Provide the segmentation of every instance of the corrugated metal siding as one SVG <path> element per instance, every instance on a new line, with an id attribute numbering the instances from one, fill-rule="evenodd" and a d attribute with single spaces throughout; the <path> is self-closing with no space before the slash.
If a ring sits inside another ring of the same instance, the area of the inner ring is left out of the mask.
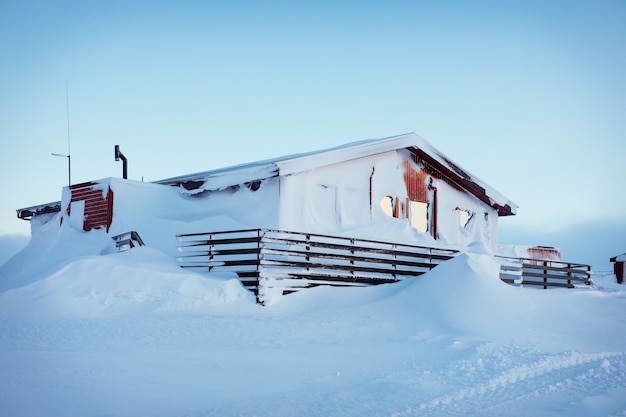
<path id="1" fill-rule="evenodd" d="M 407 190 L 409 200 L 418 202 L 427 203 L 429 202 L 428 197 L 428 187 L 426 183 L 429 174 L 424 171 L 416 171 L 408 161 L 404 161 L 404 168 L 405 166 L 404 178 Z"/>
<path id="2" fill-rule="evenodd" d="M 113 209 L 113 193 L 110 187 L 107 187 L 106 195 L 104 198 L 102 189 L 93 189 L 93 183 L 89 183 L 71 190 L 71 202 L 84 201 L 84 217 L 83 230 L 88 231 L 93 229 L 104 228 L 108 232 L 112 221 Z"/>
<path id="3" fill-rule="evenodd" d="M 561 255 L 560 250 L 552 247 L 532 247 L 527 249 L 528 255 L 529 253 L 530 258 L 540 260 L 561 260 Z"/>
<path id="4" fill-rule="evenodd" d="M 442 180 L 447 184 L 456 190 L 464 192 L 468 192 L 449 177 L 429 163 L 414 153 L 412 153 L 411 156 L 414 162 L 419 165 L 423 167 L 423 172 L 429 175 L 434 178 Z"/>

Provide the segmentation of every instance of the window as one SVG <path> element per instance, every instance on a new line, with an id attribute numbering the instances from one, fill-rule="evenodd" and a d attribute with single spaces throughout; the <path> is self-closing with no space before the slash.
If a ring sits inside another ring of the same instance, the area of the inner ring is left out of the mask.
<path id="1" fill-rule="evenodd" d="M 386 196 L 381 199 L 380 204 L 382 211 L 386 214 L 391 217 L 398 218 L 408 218 L 408 214 L 406 209 L 408 202 L 408 198 L 406 205 L 403 201 L 402 203 L 396 196 L 395 200 L 392 196 Z"/>
<path id="2" fill-rule="evenodd" d="M 393 198 L 390 196 L 385 196 L 380 202 L 380 206 L 383 212 L 389 216 L 390 217 L 394 217 Z"/>
<path id="3" fill-rule="evenodd" d="M 459 223 L 461 228 L 464 229 L 468 229 L 474 216 L 474 213 L 468 210 L 461 209 L 457 207 L 456 209 L 459 213 Z"/>
<path id="4" fill-rule="evenodd" d="M 424 233 L 428 231 L 428 203 L 407 200 L 406 204 L 390 196 L 386 196 L 380 200 L 380 206 L 383 212 L 390 217 L 399 218 L 405 218 L 409 219 L 411 226 L 419 231 L 419 232 Z"/>
<path id="5" fill-rule="evenodd" d="M 410 220 L 411 226 L 419 231 L 419 232 L 424 233 L 428 231 L 428 204 L 423 202 L 410 201 Z"/>

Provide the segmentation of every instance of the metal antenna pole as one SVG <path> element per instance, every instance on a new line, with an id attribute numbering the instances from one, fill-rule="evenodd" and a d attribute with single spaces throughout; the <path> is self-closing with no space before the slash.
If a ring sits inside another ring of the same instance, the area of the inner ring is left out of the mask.
<path id="1" fill-rule="evenodd" d="M 67 154 L 51 153 L 52 156 L 66 157 L 68 161 L 68 186 L 71 186 L 71 161 L 70 150 L 71 152 L 70 145 L 70 129 L 69 106 L 69 96 L 68 81 L 66 78 L 66 100 L 67 122 L 67 132 L 68 150 Z"/>
<path id="2" fill-rule="evenodd" d="M 70 124 L 69 101 L 69 93 L 68 80 L 66 77 L 66 101 L 67 123 L 67 131 L 68 151 L 67 155 L 68 161 L 68 185 L 71 185 L 71 165 L 70 134 Z"/>

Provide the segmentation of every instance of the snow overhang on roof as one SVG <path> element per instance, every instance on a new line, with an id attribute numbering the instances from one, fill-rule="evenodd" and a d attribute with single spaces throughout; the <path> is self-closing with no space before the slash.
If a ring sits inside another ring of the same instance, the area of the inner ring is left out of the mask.
<path id="1" fill-rule="evenodd" d="M 402 135 L 379 139 L 372 139 L 349 143 L 338 147 L 261 161 L 165 179 L 155 182 L 170 185 L 179 184 L 188 189 L 221 189 L 230 186 L 264 179 L 281 175 L 289 175 L 317 168 L 399 149 L 407 149 L 441 172 L 460 187 L 464 189 L 495 209 L 500 216 L 513 215 L 516 211 L 517 205 L 476 177 L 445 156 L 424 139 L 415 133 L 409 133 Z"/>
<path id="2" fill-rule="evenodd" d="M 626 262 L 626 253 L 610 258 L 610 262 Z"/>
<path id="3" fill-rule="evenodd" d="M 396 150 L 406 149 L 413 153 L 459 186 L 496 210 L 500 216 L 514 215 L 516 211 L 517 205 L 448 158 L 415 132 L 401 135 L 379 139 L 372 139 L 349 143 L 338 147 L 276 158 L 159 180 L 154 183 L 168 185 L 179 185 L 189 190 L 217 190 L 240 184 L 248 183 L 282 175 L 289 175 L 330 165 Z M 28 219 L 34 214 L 41 214 L 47 211 L 60 211 L 58 202 L 17 210 L 19 218 Z"/>
<path id="4" fill-rule="evenodd" d="M 179 176 L 157 181 L 155 183 L 167 185 L 180 185 L 189 190 L 200 188 L 211 190 L 223 189 L 235 185 L 253 181 L 265 179 L 279 175 L 278 168 L 272 161 L 260 161 L 253 163 L 245 164 L 213 170 L 198 173 Z"/>
<path id="5" fill-rule="evenodd" d="M 416 154 L 425 161 L 430 164 L 435 166 L 440 170 L 448 177 L 453 180 L 460 186 L 472 194 L 485 203 L 497 210 L 499 216 L 516 215 L 517 205 L 500 193 L 475 176 L 459 166 L 425 141 L 418 147 L 410 149 Z"/>
<path id="6" fill-rule="evenodd" d="M 61 201 L 57 201 L 50 203 L 42 204 L 19 209 L 16 210 L 18 218 L 25 220 L 31 220 L 32 216 L 59 212 L 61 209 Z"/>

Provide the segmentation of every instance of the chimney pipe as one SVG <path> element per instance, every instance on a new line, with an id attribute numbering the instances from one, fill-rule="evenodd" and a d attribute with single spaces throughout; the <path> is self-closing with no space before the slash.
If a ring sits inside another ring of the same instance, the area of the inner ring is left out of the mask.
<path id="1" fill-rule="evenodd" d="M 119 145 L 115 145 L 115 161 L 119 161 L 121 159 L 123 163 L 123 178 L 126 179 L 128 178 L 128 174 L 127 167 L 128 169 L 127 159 L 124 155 L 119 149 Z"/>

